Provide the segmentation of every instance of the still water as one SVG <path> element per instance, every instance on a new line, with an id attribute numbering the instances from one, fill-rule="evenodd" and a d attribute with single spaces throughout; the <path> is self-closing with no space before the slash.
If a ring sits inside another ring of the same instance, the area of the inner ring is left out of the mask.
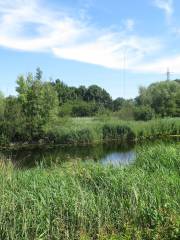
<path id="1" fill-rule="evenodd" d="M 42 165 L 46 167 L 52 166 L 54 164 L 60 164 L 67 161 L 72 162 L 82 161 L 86 162 L 90 161 L 96 163 L 100 163 L 104 165 L 110 164 L 115 166 L 132 164 L 136 158 L 136 150 L 141 148 L 142 146 L 146 145 L 150 146 L 155 145 L 161 143 L 167 144 L 172 143 L 179 142 L 180 139 L 171 139 L 157 140 L 153 142 L 147 142 L 136 145 L 130 144 L 115 143 L 115 142 L 111 143 L 101 144 L 93 146 L 61 146 L 63 145 L 55 146 L 29 146 L 22 148 L 18 150 L 12 150 L 0 151 L 6 158 L 12 159 L 13 162 L 16 168 L 32 168 L 37 166 Z"/>
<path id="2" fill-rule="evenodd" d="M 60 163 L 67 161 L 89 161 L 98 162 L 103 164 L 120 165 L 126 165 L 134 162 L 135 158 L 135 147 L 131 145 L 123 144 L 125 145 L 119 144 L 100 144 L 102 145 L 90 146 L 59 146 L 53 147 L 47 146 L 39 147 L 35 147 L 13 151 L 8 151 L 4 154 L 12 159 L 15 166 L 19 168 L 29 168 L 34 167 L 40 164 L 43 164 L 48 166 L 53 163 Z"/>

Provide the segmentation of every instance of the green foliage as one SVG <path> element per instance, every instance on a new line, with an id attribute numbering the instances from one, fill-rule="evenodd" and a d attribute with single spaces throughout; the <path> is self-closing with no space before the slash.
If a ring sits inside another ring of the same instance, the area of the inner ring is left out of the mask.
<path id="1" fill-rule="evenodd" d="M 68 117 L 72 115 L 72 110 L 73 106 L 72 102 L 69 101 L 69 102 L 64 103 L 59 109 L 59 116 L 63 118 L 64 117 L 68 116 Z"/>
<path id="2" fill-rule="evenodd" d="M 34 139 L 39 138 L 42 133 L 42 127 L 49 121 L 57 114 L 58 101 L 57 94 L 53 87 L 50 83 L 46 82 L 42 82 L 39 78 L 41 78 L 41 74 L 39 70 L 35 79 L 34 79 L 32 74 L 29 74 L 26 79 L 22 76 L 19 77 L 17 81 L 18 86 L 17 88 L 18 96 L 18 100 L 20 103 L 22 107 L 22 114 L 24 115 L 26 122 L 26 128 L 30 139 Z"/>
<path id="3" fill-rule="evenodd" d="M 94 118 L 73 118 L 68 120 L 66 119 L 61 123 L 53 123 L 51 126 L 49 123 L 47 127 L 44 131 L 45 140 L 46 139 L 51 142 L 55 142 L 59 144 L 88 144 L 101 143 L 105 141 L 110 141 L 115 140 L 120 142 L 139 141 L 154 139 L 168 138 L 172 135 L 180 135 L 180 123 L 179 119 L 157 119 L 150 121 L 123 121 L 116 118 L 112 118 L 107 116 L 101 116 Z M 81 139 L 81 131 L 87 131 L 87 128 L 89 133 L 88 141 L 84 141 L 82 136 L 82 142 Z"/>
<path id="4" fill-rule="evenodd" d="M 2 136 L 1 138 L 1 142 L 18 141 L 24 140 L 27 138 L 28 140 L 28 136 L 26 134 L 25 123 L 25 119 L 23 114 L 22 113 L 21 105 L 18 101 L 16 97 L 11 97 L 11 96 L 5 99 L 5 107 L 3 119 L 1 125 L 2 123 L 1 131 L 0 135 Z"/>
<path id="5" fill-rule="evenodd" d="M 60 106 L 67 102 L 79 101 L 83 101 L 92 103 L 93 102 L 97 104 L 100 104 L 106 107 L 110 107 L 112 100 L 109 94 L 103 89 L 98 86 L 94 85 L 93 85 L 88 88 L 87 88 L 84 86 L 80 86 L 79 88 L 71 87 L 68 86 L 58 79 L 52 84 L 54 86 L 58 94 Z"/>
<path id="6" fill-rule="evenodd" d="M 118 98 L 114 100 L 113 103 L 113 111 L 117 111 L 121 110 L 126 101 L 124 98 Z"/>
<path id="7" fill-rule="evenodd" d="M 91 144 L 93 141 L 93 135 L 91 131 L 89 130 L 91 129 L 80 129 L 82 130 L 69 131 L 63 134 L 60 139 L 59 139 L 62 144 L 80 144 L 78 145 L 85 144 Z"/>
<path id="8" fill-rule="evenodd" d="M 4 114 L 5 102 L 5 98 L 0 90 L 0 121 L 2 121 Z"/>
<path id="9" fill-rule="evenodd" d="M 135 139 L 135 135 L 133 131 L 129 126 L 121 125 L 105 124 L 107 125 L 104 125 L 102 130 L 103 134 L 103 139 L 107 141 L 117 140 L 124 141 L 128 141 L 133 140 Z"/>
<path id="10" fill-rule="evenodd" d="M 168 116 L 173 117 L 178 117 L 180 113 L 179 111 L 180 107 L 179 96 L 180 98 L 180 84 L 176 81 L 165 81 L 163 82 L 155 83 L 150 85 L 147 89 L 145 88 L 140 88 L 139 96 L 137 99 L 137 103 L 141 105 L 147 105 L 151 107 L 154 110 L 156 114 L 162 117 Z"/>
<path id="11" fill-rule="evenodd" d="M 42 76 L 43 74 L 42 70 L 38 67 L 36 70 L 36 74 L 35 79 L 41 81 L 42 80 Z"/>
<path id="12" fill-rule="evenodd" d="M 58 95 L 59 103 L 61 105 L 69 101 L 73 101 L 78 99 L 78 96 L 76 90 L 78 90 L 74 87 L 69 87 L 64 83 L 60 80 L 58 79 L 54 82 L 56 83 L 52 83 L 52 85 L 56 91 Z"/>
<path id="13" fill-rule="evenodd" d="M 88 103 L 82 100 L 78 100 L 74 101 L 69 101 L 63 104 L 60 108 L 59 115 L 62 117 L 66 116 L 77 117 L 86 117 L 95 116 L 103 107 L 98 105 L 93 102 L 90 102 Z"/>
<path id="14" fill-rule="evenodd" d="M 153 119 L 153 118 L 155 115 L 155 114 L 152 108 L 148 106 L 139 106 L 141 107 L 137 107 L 137 109 L 136 109 L 134 114 L 135 120 L 140 120 L 147 121 Z"/>
<path id="15" fill-rule="evenodd" d="M 75 104 L 73 104 L 72 111 L 72 112 L 71 116 L 76 117 L 80 117 L 95 116 L 98 111 L 99 111 L 100 107 L 101 106 L 99 106 L 93 102 L 88 103 L 84 101 L 78 101 L 80 102 L 75 102 Z"/>
<path id="16" fill-rule="evenodd" d="M 178 143 L 175 148 L 174 145 L 166 143 L 167 144 L 160 145 L 162 144 L 156 144 L 152 147 L 149 150 L 147 145 L 144 146 L 146 147 L 139 147 L 138 156 L 138 157 L 135 163 L 136 167 L 139 167 L 144 170 L 149 172 L 150 173 L 155 171 L 159 171 L 162 172 L 168 170 L 169 170 L 169 172 L 175 171 L 178 175 L 180 172 L 180 163 L 179 165 L 180 157 L 180 146 Z M 152 161 L 149 160 L 152 159 Z M 165 158 L 163 157 L 166 156 Z"/>
<path id="17" fill-rule="evenodd" d="M 129 127 L 129 120 L 148 121 L 154 118 L 175 117 L 180 117 L 180 87 L 179 80 L 171 81 L 166 81 L 152 84 L 147 88 L 140 88 L 140 95 L 135 99 L 131 99 L 127 100 L 122 98 L 118 98 L 113 101 L 108 92 L 96 85 L 92 85 L 86 88 L 85 86 L 75 87 L 70 87 L 58 79 L 54 82 L 50 81 L 47 82 L 43 81 L 43 74 L 40 68 L 37 67 L 35 77 L 31 72 L 26 77 L 22 75 L 17 78 L 17 97 L 5 97 L 0 93 L 0 142 L 35 142 L 48 139 L 61 143 L 63 136 L 67 134 L 67 128 L 75 138 L 72 142 L 84 142 L 84 140 L 80 141 L 79 137 L 76 137 L 76 131 L 87 129 L 91 132 L 94 137 L 89 142 L 103 141 L 103 124 L 110 123 L 116 121 L 116 125 L 122 125 L 118 123 L 119 120 L 127 121 L 123 126 Z M 138 124 L 133 124 L 132 131 L 137 136 L 132 139 L 147 138 L 154 136 L 159 137 L 162 133 L 158 124 L 158 129 L 155 123 L 151 130 L 146 126 L 148 130 L 144 130 L 144 123 L 140 128 Z M 62 124 L 60 123 L 62 118 L 69 118 L 82 117 L 93 117 L 100 120 L 96 127 L 81 125 L 76 129 L 75 125 L 68 126 L 69 121 Z M 172 126 L 172 131 L 169 131 L 169 135 L 173 132 L 174 126 Z M 51 138 L 56 135 L 55 139 Z M 70 139 L 68 137 L 63 139 Z"/>
<path id="18" fill-rule="evenodd" d="M 61 168 L 54 168 L 46 169 L 42 167 L 24 171 L 14 170 L 10 163 L 5 165 L 1 161 L 0 168 L 0 182 L 2 194 L 0 196 L 1 211 L 0 218 L 1 225 L 0 230 L 0 239 L 18 240 L 31 239 L 60 239 L 65 240 L 88 239 L 94 239 L 103 240 L 110 239 L 114 240 L 125 239 L 169 240 L 171 239 L 178 240 L 180 235 L 180 202 L 179 187 L 180 183 L 179 174 L 179 167 L 180 156 L 179 145 L 172 144 L 168 145 L 161 144 L 156 146 L 148 146 L 138 149 L 137 156 L 137 161 L 134 165 L 127 167 L 120 167 L 104 166 L 99 164 L 83 163 L 64 163 Z"/>
<path id="19" fill-rule="evenodd" d="M 93 85 L 88 88 L 81 86 L 78 88 L 73 87 L 69 87 L 59 80 L 55 80 L 57 81 L 52 85 L 54 85 L 59 97 L 59 102 L 62 107 L 67 101 L 70 108 L 70 101 L 72 105 L 76 102 L 80 102 L 84 101 L 92 105 L 92 102 L 97 105 L 108 110 L 114 111 L 116 116 L 119 116 L 120 119 L 129 120 L 133 120 L 135 117 L 139 120 L 150 120 L 154 115 L 157 117 L 176 117 L 180 116 L 180 86 L 178 80 L 172 81 L 163 81 L 159 83 L 152 84 L 147 88 L 141 87 L 139 91 L 139 95 L 135 100 L 126 100 L 122 98 L 118 98 L 113 101 L 108 93 L 103 89 L 96 85 Z M 94 116 L 94 112 L 90 115 L 89 111 L 87 111 L 87 115 L 85 115 L 85 110 L 83 116 Z M 70 114 L 72 116 L 71 111 Z M 78 115 L 81 116 L 81 114 Z"/>
<path id="20" fill-rule="evenodd" d="M 114 113 L 113 114 L 113 115 L 118 117 L 119 119 L 124 120 L 134 120 L 135 116 L 136 107 L 134 102 L 131 100 L 124 100 L 120 110 Z"/>
<path id="21" fill-rule="evenodd" d="M 96 85 L 93 85 L 89 87 L 86 92 L 84 99 L 85 100 L 89 102 L 93 101 L 99 104 L 101 104 L 107 107 L 110 107 L 112 100 L 109 94 L 110 93 L 108 93 L 103 89 Z"/>

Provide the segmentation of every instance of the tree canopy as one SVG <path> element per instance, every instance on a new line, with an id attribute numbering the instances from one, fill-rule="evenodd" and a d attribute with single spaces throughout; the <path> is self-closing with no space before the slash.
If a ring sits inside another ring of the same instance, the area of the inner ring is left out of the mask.
<path id="1" fill-rule="evenodd" d="M 88 87 L 84 86 L 75 87 L 69 86 L 59 79 L 52 81 L 45 81 L 43 78 L 43 71 L 38 67 L 35 74 L 30 73 L 26 76 L 20 75 L 17 80 L 17 96 L 12 96 L 4 97 L 0 91 L 0 141 L 6 142 L 9 138 L 9 141 L 31 141 L 41 139 L 44 135 L 44 130 L 48 125 L 59 124 L 58 121 L 63 117 L 85 117 L 98 116 L 107 114 L 126 120 L 142 120 L 146 121 L 153 118 L 174 117 L 180 117 L 180 80 L 177 79 L 173 81 L 163 81 L 151 84 L 148 88 L 140 87 L 138 97 L 134 99 L 125 99 L 120 97 L 114 100 L 106 90 L 96 85 L 92 85 Z"/>
<path id="2" fill-rule="evenodd" d="M 175 81 L 164 81 L 156 83 L 151 84 L 148 88 L 145 88 L 141 87 L 139 91 L 139 95 L 137 99 L 137 104 L 151 107 L 155 112 L 155 114 L 159 115 L 160 117 L 164 117 L 168 116 L 173 117 L 179 116 L 180 106 L 180 85 L 178 81 L 177 80 Z"/>

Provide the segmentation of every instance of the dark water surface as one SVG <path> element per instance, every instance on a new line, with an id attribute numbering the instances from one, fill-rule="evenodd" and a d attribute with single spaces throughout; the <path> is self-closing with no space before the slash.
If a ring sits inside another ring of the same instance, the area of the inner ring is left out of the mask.
<path id="1" fill-rule="evenodd" d="M 135 159 L 135 148 L 133 145 L 123 144 L 125 145 L 112 143 L 110 144 L 104 144 L 93 146 L 61 146 L 51 147 L 49 146 L 25 148 L 20 150 L 9 150 L 4 153 L 7 157 L 11 158 L 16 167 L 21 168 L 26 167 L 24 168 L 29 168 L 34 167 L 40 164 L 43 164 L 49 166 L 53 163 L 61 163 L 67 161 L 88 161 L 90 160 L 95 162 L 99 162 L 103 164 L 122 165 L 126 165 L 132 163 Z"/>
<path id="2" fill-rule="evenodd" d="M 155 145 L 161 142 L 169 144 L 170 143 L 179 142 L 179 139 L 172 139 L 170 140 L 150 142 L 145 142 L 137 145 L 129 144 L 125 144 L 111 143 L 101 144 L 93 146 L 61 146 L 63 145 L 55 146 L 29 146 L 25 148 L 22 148 L 18 150 L 9 150 L 3 151 L 3 155 L 7 158 L 12 159 L 14 164 L 18 168 L 30 168 L 35 167 L 41 164 L 48 167 L 54 164 L 60 164 L 67 161 L 71 162 L 80 161 L 89 161 L 98 162 L 104 165 L 109 164 L 117 166 L 120 165 L 126 165 L 130 164 L 134 162 L 136 158 L 136 152 L 137 148 L 142 147 L 140 146 L 146 145 L 150 146 Z"/>

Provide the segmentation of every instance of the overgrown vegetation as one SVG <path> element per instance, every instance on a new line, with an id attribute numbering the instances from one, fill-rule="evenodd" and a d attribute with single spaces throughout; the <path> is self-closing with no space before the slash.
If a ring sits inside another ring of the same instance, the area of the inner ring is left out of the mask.
<path id="1" fill-rule="evenodd" d="M 41 167 L 35 169 L 23 171 L 16 170 L 10 165 L 1 163 L 0 168 L 0 182 L 1 188 L 0 203 L 1 207 L 0 222 L 0 239 L 18 240 L 31 239 L 69 239 L 67 240 L 80 239 L 86 240 L 95 239 L 125 240 L 132 239 L 162 240 L 179 239 L 180 235 L 180 196 L 179 192 L 180 180 L 179 176 L 180 172 L 180 148 L 179 144 L 157 144 L 159 145 L 142 147 L 138 150 L 137 159 L 134 165 L 126 167 L 119 167 L 105 166 L 92 163 L 65 163 L 59 168 L 52 167 L 48 169 Z"/>
<path id="2" fill-rule="evenodd" d="M 35 76 L 31 73 L 26 76 L 19 76 L 17 80 L 17 96 L 12 96 L 4 97 L 0 93 L 0 143 L 6 145 L 13 142 L 37 142 L 40 140 L 45 142 L 72 143 L 91 143 L 95 141 L 102 141 L 114 138 L 130 140 L 134 140 L 140 137 L 146 137 L 168 134 L 178 134 L 179 132 L 177 121 L 180 114 L 180 85 L 178 80 L 174 81 L 166 81 L 152 84 L 147 88 L 140 88 L 139 95 L 136 99 L 131 99 L 127 100 L 122 98 L 118 98 L 113 100 L 108 92 L 98 86 L 94 85 L 88 87 L 82 86 L 78 87 L 69 87 L 58 79 L 54 81 L 43 81 L 42 72 L 38 67 Z M 96 127 L 89 125 L 76 127 L 71 120 L 72 117 L 92 117 L 100 119 L 105 125 L 97 123 Z M 132 120 L 145 121 L 167 117 L 168 118 L 177 118 L 177 120 L 167 120 L 167 124 L 163 119 L 160 132 L 156 133 L 154 129 L 159 130 L 160 126 L 158 120 L 154 120 L 154 123 L 150 122 L 150 127 L 144 123 L 131 123 L 120 122 L 123 120 L 128 121 Z M 112 119 L 109 124 L 106 120 L 110 115 Z M 150 132 L 146 134 L 147 130 L 143 126 L 151 128 Z M 103 129 L 107 128 L 107 123 L 109 128 L 108 133 Z"/>
<path id="3" fill-rule="evenodd" d="M 152 120 L 147 122 L 141 121 L 122 121 L 115 118 L 103 118 L 100 117 L 96 118 L 79 118 L 71 119 L 67 120 L 60 129 L 59 125 L 53 124 L 52 126 L 48 125 L 44 130 L 46 138 L 46 141 L 52 142 L 60 144 L 91 144 L 104 142 L 118 140 L 116 141 L 129 142 L 135 142 L 144 140 L 148 140 L 168 137 L 172 135 L 176 136 L 180 135 L 180 122 L 178 118 L 166 119 L 160 119 Z"/>

